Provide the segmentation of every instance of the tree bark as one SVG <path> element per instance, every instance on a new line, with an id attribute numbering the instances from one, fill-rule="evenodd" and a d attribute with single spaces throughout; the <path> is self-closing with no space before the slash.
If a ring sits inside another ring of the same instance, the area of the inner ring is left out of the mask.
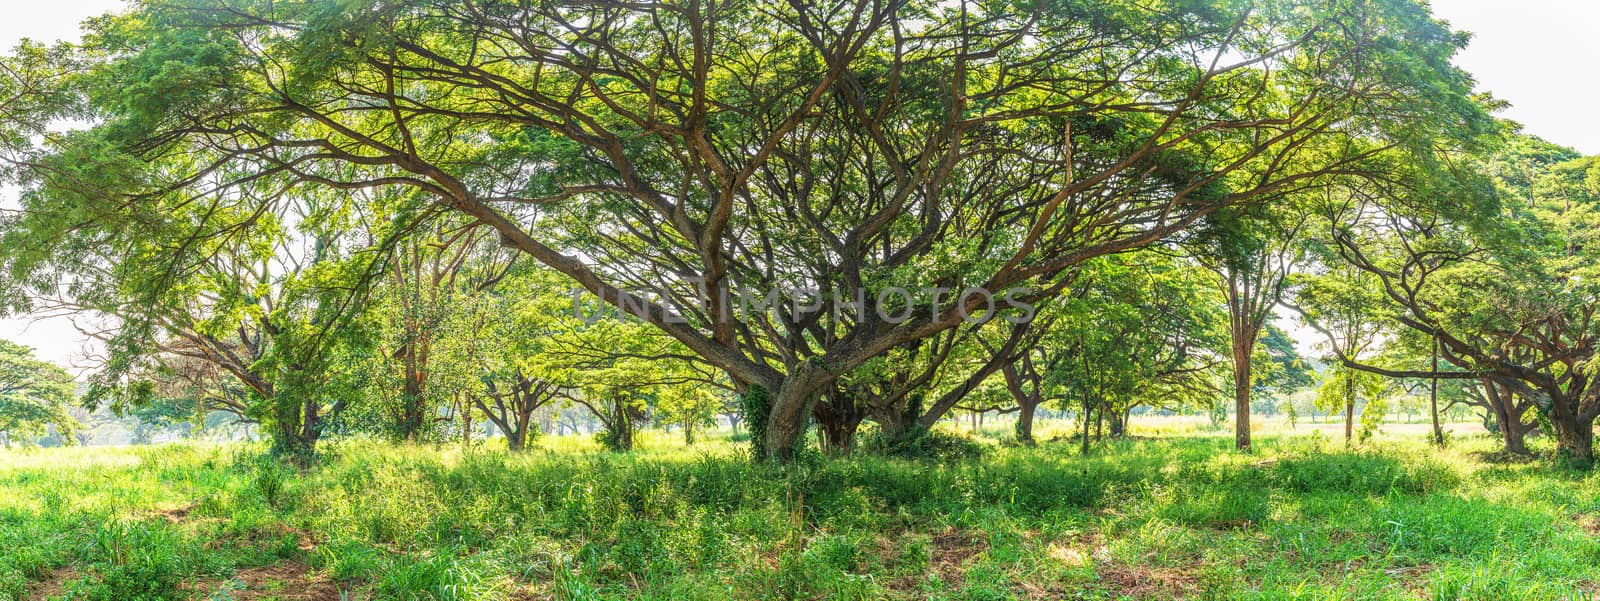
<path id="1" fill-rule="evenodd" d="M 1110 416 L 1110 436 L 1115 439 L 1119 439 L 1126 436 L 1126 432 L 1128 415 L 1132 412 L 1130 407 L 1119 411 Z"/>
<path id="2" fill-rule="evenodd" d="M 473 429 L 472 408 L 470 404 L 466 402 L 458 402 L 461 408 L 462 422 L 462 442 L 464 448 L 471 448 Z"/>
<path id="3" fill-rule="evenodd" d="M 812 363 L 803 363 L 774 391 L 771 397 L 766 436 L 767 459 L 777 463 L 790 463 L 795 457 L 803 434 L 817 398 L 816 390 L 832 381 L 833 376 Z"/>
<path id="4" fill-rule="evenodd" d="M 1438 400 L 1438 377 L 1434 376 L 1430 382 L 1430 403 L 1434 442 L 1438 446 L 1444 446 L 1445 441 L 1440 419 Z M 1432 348 L 1432 373 L 1439 373 L 1439 342 L 1435 337 Z"/>
<path id="5" fill-rule="evenodd" d="M 1353 444 L 1353 421 L 1355 398 L 1354 381 L 1353 374 L 1346 374 L 1345 391 L 1345 439 L 1347 448 Z"/>
<path id="6" fill-rule="evenodd" d="M 1517 407 L 1515 395 L 1508 387 L 1504 387 L 1490 379 L 1486 378 L 1481 381 L 1486 402 L 1489 406 L 1489 412 L 1499 429 L 1503 444 L 1503 452 L 1524 455 L 1529 453 L 1525 443 L 1525 436 L 1535 424 L 1522 424 L 1522 411 Z"/>
<path id="7" fill-rule="evenodd" d="M 614 433 L 616 437 L 616 449 L 620 451 L 631 451 L 634 447 L 634 422 L 631 410 L 623 400 L 617 400 L 616 405 L 616 415 L 613 425 Z"/>
<path id="8" fill-rule="evenodd" d="M 1015 427 L 1015 434 L 1019 443 L 1028 446 L 1035 446 L 1036 442 L 1033 435 L 1033 425 L 1037 409 L 1042 401 L 1040 376 L 1033 364 L 1030 355 L 1025 352 L 1020 359 L 1021 366 L 1014 364 L 1006 364 L 1001 369 L 1007 389 L 1018 406 L 1018 415 Z M 1024 390 L 1024 378 L 1031 386 L 1031 390 Z"/>
<path id="9" fill-rule="evenodd" d="M 1234 367 L 1234 385 L 1236 449 L 1246 451 L 1250 450 L 1252 444 L 1250 418 L 1252 365 L 1251 364 L 1251 351 L 1254 345 L 1254 336 L 1235 329 L 1232 356 Z"/>
<path id="10" fill-rule="evenodd" d="M 1027 401 L 1019 401 L 1018 415 L 1015 430 L 1018 442 L 1027 446 L 1033 446 L 1037 444 L 1033 434 L 1033 424 L 1037 407 L 1040 403 L 1029 400 Z"/>
<path id="11" fill-rule="evenodd" d="M 849 455 L 854 447 L 856 435 L 860 424 L 866 417 L 866 411 L 862 404 L 836 388 L 818 401 L 812 412 L 813 417 L 817 424 L 824 452 L 831 456 L 840 457 Z"/>
<path id="12" fill-rule="evenodd" d="M 1092 421 L 1093 405 L 1090 400 L 1086 399 L 1082 402 L 1083 408 L 1083 413 L 1080 419 L 1082 423 L 1081 450 L 1081 455 L 1088 455 L 1090 450 L 1090 429 Z"/>
<path id="13" fill-rule="evenodd" d="M 1557 437 L 1557 451 L 1560 459 L 1573 467 L 1588 468 L 1594 465 L 1593 439 L 1594 435 L 1594 422 L 1578 419 L 1561 419 L 1551 418 Z"/>

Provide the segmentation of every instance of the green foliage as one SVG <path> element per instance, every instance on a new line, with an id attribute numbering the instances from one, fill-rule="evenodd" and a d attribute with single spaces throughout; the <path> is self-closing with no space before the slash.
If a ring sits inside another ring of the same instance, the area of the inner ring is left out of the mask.
<path id="1" fill-rule="evenodd" d="M 1342 177 L 1388 180 L 1381 148 L 1414 150 L 1432 168 L 1435 148 L 1455 148 L 1496 128 L 1451 57 L 1466 41 L 1415 1 L 1238 4 L 1105 2 L 1038 5 L 892 3 L 852 10 L 806 3 L 758 2 L 677 7 L 499 2 L 466 12 L 436 1 L 235 3 L 220 11 L 178 0 L 155 0 L 92 21 L 81 45 L 19 50 L 1 99 L 18 117 L 5 141 L 18 156 L 26 210 L 0 227 L 6 306 L 61 292 L 70 306 L 115 317 L 107 366 L 91 385 L 90 402 L 143 400 L 141 383 L 176 355 L 213 361 L 249 391 L 237 402 L 272 435 L 276 452 L 307 458 L 324 433 L 385 427 L 404 439 L 428 439 L 436 410 L 497 412 L 455 395 L 520 368 L 521 357 L 488 366 L 423 350 L 446 331 L 462 290 L 419 275 L 422 264 L 449 265 L 454 236 L 484 236 L 644 320 L 587 333 L 609 356 L 584 358 L 576 378 L 540 382 L 569 389 L 628 446 L 630 422 L 660 414 L 693 430 L 710 400 L 635 377 L 653 368 L 631 352 L 646 346 L 653 354 L 771 392 L 772 437 L 802 432 L 810 400 L 840 379 L 897 351 L 983 335 L 981 321 L 952 319 L 961 297 L 882 300 L 880 288 L 1048 290 L 1086 270 L 1133 271 L 1121 253 L 1167 246 L 1211 220 L 1231 266 L 1260 246 L 1250 227 L 1272 207 Z M 1132 359 L 1107 351 L 1089 361 L 1114 375 L 1076 396 L 1121 415 L 1141 396 L 1202 405 L 1209 375 L 1153 348 L 1147 335 Z M 1183 340 L 1165 348 L 1198 351 L 1211 335 L 1184 306 L 1207 310 L 1181 265 L 1151 267 L 1151 287 L 1112 285 L 1121 307 L 1104 319 L 1132 323 L 1142 316 Z M 812 309 L 735 307 L 731 299 L 787 283 L 842 293 Z M 928 387 L 994 402 L 999 387 L 946 373 Z M 74 121 L 35 149 L 24 140 L 65 116 Z M 882 310 L 904 314 L 911 324 L 892 328 L 871 317 Z M 1108 347 L 1115 336 L 1094 335 L 1081 342 Z M 502 312 L 526 299 L 489 303 Z"/>
<path id="2" fill-rule="evenodd" d="M 1600 545 L 1582 529 L 1581 518 L 1598 509 L 1593 478 L 1548 472 L 1538 466 L 1485 463 L 1478 458 L 1494 441 L 1470 436 L 1448 451 L 1417 443 L 1379 442 L 1360 452 L 1318 452 L 1303 441 L 1263 436 L 1250 457 L 1227 453 L 1227 440 L 1199 437 L 1118 442 L 1095 457 L 1070 456 L 1060 443 L 991 450 L 985 457 L 928 463 L 869 455 L 789 466 L 752 465 L 726 441 L 708 441 L 694 449 L 657 446 L 637 454 L 460 452 L 368 442 L 335 445 L 311 471 L 269 468 L 252 448 L 162 447 L 137 455 L 126 449 L 57 449 L 0 455 L 0 592 L 22 590 L 61 574 L 70 599 L 150 599 L 227 594 L 237 598 L 308 592 L 386 599 L 503 599 L 517 594 L 588 595 L 609 598 L 858 598 L 1023 599 L 1044 583 L 1111 598 L 1129 591 L 1124 575 L 1144 570 L 1183 575 L 1182 588 L 1160 588 L 1160 594 L 1382 596 L 1401 583 L 1438 591 L 1514 591 L 1528 599 L 1562 599 L 1588 585 Z M 280 478 L 279 506 L 270 506 L 258 483 L 269 470 Z M 1220 575 L 1207 567 L 1257 557 Z M 281 580 L 242 577 L 269 568 Z"/>
<path id="3" fill-rule="evenodd" d="M 921 427 L 913 427 L 909 431 L 896 435 L 879 430 L 869 433 L 862 445 L 862 450 L 872 454 L 905 459 L 937 462 L 956 461 L 979 458 L 985 455 L 989 449 L 987 445 L 958 434 Z"/>
<path id="4" fill-rule="evenodd" d="M 760 463 L 767 458 L 766 433 L 771 408 L 768 393 L 765 388 L 759 385 L 750 385 L 740 399 L 740 407 L 745 424 L 749 431 L 750 452 L 753 460 Z"/>
<path id="5" fill-rule="evenodd" d="M 1253 361 L 1260 367 L 1254 372 L 1258 386 L 1281 398 L 1286 397 L 1315 383 L 1315 372 L 1307 359 L 1300 356 L 1290 336 L 1280 328 L 1268 323 L 1263 332 L 1257 354 L 1266 356 Z"/>
<path id="6" fill-rule="evenodd" d="M 72 377 L 59 366 L 34 358 L 32 349 L 0 339 L 0 436 L 4 436 L 6 446 L 16 443 L 30 445 L 50 428 L 64 439 L 70 441 L 79 424 L 67 411 L 76 398 L 75 384 Z"/>

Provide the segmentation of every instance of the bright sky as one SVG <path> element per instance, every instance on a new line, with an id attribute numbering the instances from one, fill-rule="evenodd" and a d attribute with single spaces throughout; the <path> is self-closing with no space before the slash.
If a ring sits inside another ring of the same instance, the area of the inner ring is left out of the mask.
<path id="1" fill-rule="evenodd" d="M 1600 78 L 1592 75 L 1596 65 L 1600 65 L 1600 2 L 1587 0 L 1433 0 L 1434 12 L 1458 29 L 1475 33 L 1470 47 L 1458 56 L 1457 63 L 1477 77 L 1480 87 L 1513 104 L 1504 116 L 1524 124 L 1527 132 L 1590 154 L 1600 154 L 1600 111 L 1594 110 L 1595 99 L 1600 97 Z M 9 49 L 24 36 L 43 41 L 75 38 L 78 24 L 87 17 L 124 6 L 122 0 L 51 0 L 43 2 L 13 2 L 0 22 L 0 48 Z M 0 337 L 35 347 L 42 357 L 65 365 L 82 364 L 84 340 L 67 320 L 0 319 Z M 1311 342 L 1304 332 L 1294 332 L 1303 344 Z M 12 199 L 0 196 L 0 205 L 10 205 Z"/>
<path id="2" fill-rule="evenodd" d="M 1481 89 L 1513 104 L 1502 116 L 1524 124 L 1526 132 L 1589 154 L 1600 154 L 1600 113 L 1594 110 L 1596 98 L 1600 98 L 1600 79 L 1594 73 L 1600 62 L 1600 2 L 1589 0 L 1433 0 L 1434 14 L 1452 24 L 1453 28 L 1474 33 L 1470 46 L 1457 56 L 1457 64 L 1476 76 Z"/>

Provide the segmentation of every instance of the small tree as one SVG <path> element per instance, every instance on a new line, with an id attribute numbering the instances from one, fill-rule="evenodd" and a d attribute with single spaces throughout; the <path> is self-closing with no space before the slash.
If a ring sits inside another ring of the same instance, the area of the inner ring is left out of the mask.
<path id="1" fill-rule="evenodd" d="M 1360 360 L 1364 354 L 1374 349 L 1384 328 L 1379 312 L 1382 306 L 1376 278 L 1363 271 L 1335 262 L 1318 274 L 1307 274 L 1297 282 L 1296 300 L 1291 306 L 1300 314 L 1303 322 L 1325 336 L 1323 347 L 1339 363 L 1319 390 L 1318 407 L 1330 413 L 1342 408 L 1345 416 L 1345 440 L 1347 445 L 1353 444 L 1355 437 L 1355 410 L 1359 389 L 1367 384 L 1366 379 L 1353 374 L 1348 364 Z"/>

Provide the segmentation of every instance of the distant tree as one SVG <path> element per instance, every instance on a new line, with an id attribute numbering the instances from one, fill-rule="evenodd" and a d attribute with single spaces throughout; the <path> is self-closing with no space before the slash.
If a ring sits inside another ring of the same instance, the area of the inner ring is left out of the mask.
<path id="1" fill-rule="evenodd" d="M 1300 236 L 1307 221 L 1305 211 L 1293 197 L 1258 210 L 1254 216 L 1231 210 L 1220 211 L 1209 216 L 1207 226 L 1193 235 L 1193 253 L 1200 262 L 1215 273 L 1229 313 L 1230 358 L 1233 368 L 1233 387 L 1236 449 L 1247 450 L 1251 447 L 1250 415 L 1252 408 L 1252 394 L 1259 384 L 1254 372 L 1259 362 L 1258 342 L 1284 292 L 1287 278 L 1307 256 Z"/>
<path id="2" fill-rule="evenodd" d="M 1295 284 L 1295 298 L 1291 305 L 1300 315 L 1302 322 L 1323 335 L 1322 349 L 1336 362 L 1317 392 L 1317 406 L 1328 413 L 1342 411 L 1345 418 L 1345 440 L 1347 445 L 1355 443 L 1356 409 L 1361 393 L 1381 389 L 1382 379 L 1356 372 L 1347 364 L 1359 361 L 1378 350 L 1385 324 L 1378 279 L 1367 273 L 1331 259 L 1321 272 L 1300 275 Z M 1380 409 L 1373 396 L 1368 394 L 1369 407 L 1375 411 Z"/>
<path id="3" fill-rule="evenodd" d="M 555 275 L 526 261 L 511 265 L 489 264 L 490 270 L 476 277 L 487 277 L 484 283 L 493 282 L 482 294 L 463 296 L 457 301 L 447 333 L 439 339 L 439 361 L 451 365 L 450 371 L 460 371 L 462 393 L 470 402 L 470 407 L 485 416 L 505 435 L 509 451 L 523 451 L 537 431 L 534 414 L 558 399 L 563 390 L 576 386 L 575 359 L 560 351 L 553 339 L 579 325 L 568 293 Z"/>
<path id="4" fill-rule="evenodd" d="M 1224 307 L 1212 284 L 1194 276 L 1197 270 L 1161 253 L 1132 253 L 1098 260 L 1090 266 L 1086 293 L 1058 300 L 1060 313 L 1047 337 L 1051 351 L 1066 358 L 1045 374 L 1043 383 L 1066 409 L 1079 410 L 1083 452 L 1088 452 L 1091 432 L 1102 433 L 1108 425 L 1113 436 L 1125 432 L 1131 409 L 1142 404 L 1172 408 L 1212 405 L 1218 392 L 1213 379 L 1214 369 L 1223 363 L 1226 336 Z"/>
<path id="5" fill-rule="evenodd" d="M 73 404 L 76 396 L 74 380 L 65 370 L 51 363 L 36 359 L 31 348 L 0 339 L 0 441 L 8 448 L 15 442 L 30 444 L 37 438 L 46 435 L 53 428 L 55 434 L 65 441 L 72 441 L 80 423 L 70 415 L 68 410 Z"/>
<path id="6" fill-rule="evenodd" d="M 1263 330 L 1258 358 L 1255 363 L 1264 367 L 1261 376 L 1256 378 L 1255 388 L 1260 392 L 1285 397 L 1315 384 L 1315 372 L 1308 360 L 1300 355 L 1292 338 L 1280 328 L 1270 323 Z"/>
<path id="7" fill-rule="evenodd" d="M 654 409 L 660 423 L 674 425 L 682 429 L 685 445 L 694 445 L 696 441 L 696 433 L 715 424 L 716 413 L 725 403 L 726 391 L 693 383 L 663 386 L 658 394 Z"/>

